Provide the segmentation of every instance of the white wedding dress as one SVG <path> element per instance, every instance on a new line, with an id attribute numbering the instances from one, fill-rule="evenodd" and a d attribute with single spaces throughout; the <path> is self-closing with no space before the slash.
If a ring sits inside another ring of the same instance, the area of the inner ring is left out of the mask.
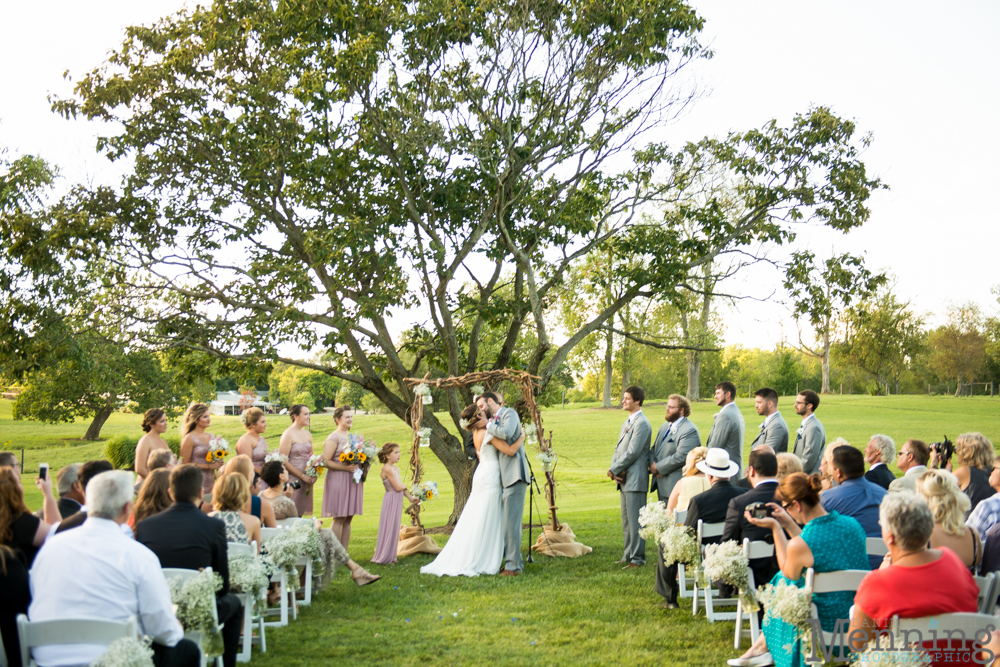
<path id="1" fill-rule="evenodd" d="M 497 574 L 503 561 L 502 489 L 500 476 L 498 452 L 490 443 L 492 436 L 486 434 L 480 450 L 480 462 L 474 475 L 471 492 L 454 531 L 443 549 L 432 562 L 421 568 L 421 573 L 442 576 L 477 576 L 481 574 Z"/>

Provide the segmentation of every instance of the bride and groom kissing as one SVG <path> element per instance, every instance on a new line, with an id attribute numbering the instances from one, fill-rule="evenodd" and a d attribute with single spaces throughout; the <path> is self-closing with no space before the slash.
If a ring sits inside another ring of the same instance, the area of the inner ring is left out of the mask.
<path id="1" fill-rule="evenodd" d="M 523 507 L 530 477 L 528 462 L 523 448 L 524 438 L 518 414 L 511 408 L 501 406 L 501 400 L 494 392 L 486 392 L 462 412 L 464 422 L 471 433 L 480 461 L 474 473 L 471 492 L 451 537 L 435 560 L 421 568 L 421 573 L 443 576 L 477 576 L 481 574 L 496 574 L 503 562 L 502 576 L 517 576 L 523 568 L 521 550 Z"/>

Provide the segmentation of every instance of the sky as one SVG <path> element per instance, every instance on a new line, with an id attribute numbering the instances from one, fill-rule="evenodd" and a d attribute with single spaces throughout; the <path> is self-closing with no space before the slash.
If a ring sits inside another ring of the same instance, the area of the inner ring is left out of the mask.
<path id="1" fill-rule="evenodd" d="M 706 20 L 703 41 L 712 45 L 716 57 L 693 66 L 690 76 L 706 93 L 658 139 L 675 143 L 759 127 L 772 118 L 785 125 L 812 105 L 823 105 L 856 122 L 860 132 L 873 134 L 873 142 L 863 158 L 870 172 L 884 180 L 890 189 L 876 193 L 870 201 L 871 221 L 846 235 L 815 228 L 802 229 L 796 242 L 822 256 L 845 252 L 865 255 L 868 267 L 892 273 L 897 294 L 933 325 L 942 323 L 949 305 L 972 300 L 991 315 L 1000 311 L 990 288 L 1000 284 L 996 255 L 1000 234 L 993 194 L 1000 179 L 1000 133 L 997 110 L 1000 105 L 1000 4 L 991 0 L 953 3 L 925 2 L 705 0 L 693 3 Z M 47 96 L 68 97 L 73 84 L 62 77 L 66 70 L 77 77 L 101 63 L 122 40 L 125 26 L 150 23 L 185 6 L 179 0 L 95 0 L 88 3 L 46 0 L 18 4 L 6 0 L 0 32 L 0 144 L 15 155 L 36 154 L 59 166 L 64 183 L 115 183 L 121 168 L 96 155 L 94 144 L 99 127 L 84 121 L 67 121 L 51 113 Z M 768 301 L 744 299 L 722 309 L 726 343 L 769 348 L 797 338 L 796 325 L 782 299 L 779 273 L 761 267 L 731 282 L 727 290 Z"/>

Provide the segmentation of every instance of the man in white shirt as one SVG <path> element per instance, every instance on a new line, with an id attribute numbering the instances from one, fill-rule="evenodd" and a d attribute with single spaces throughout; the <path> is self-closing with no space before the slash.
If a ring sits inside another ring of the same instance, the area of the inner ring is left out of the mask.
<path id="1" fill-rule="evenodd" d="M 85 491 L 89 510 L 86 520 L 80 527 L 51 537 L 35 559 L 30 575 L 32 601 L 28 615 L 33 622 L 78 617 L 123 621 L 134 615 L 139 621 L 139 632 L 153 639 L 154 663 L 157 667 L 185 667 L 199 664 L 199 651 L 197 645 L 183 638 L 184 631 L 174 615 L 169 589 L 157 557 L 147 548 L 121 534 L 120 527 L 132 513 L 133 474 L 123 471 L 113 471 L 96 476 L 88 483 Z M 91 663 L 106 650 L 105 646 L 90 644 L 69 644 L 40 647 L 33 650 L 33 657 L 40 667 L 60 667 Z"/>
<path id="2" fill-rule="evenodd" d="M 903 477 L 898 478 L 889 485 L 889 492 L 899 491 L 904 489 L 915 491 L 916 482 L 920 475 L 927 470 L 926 465 L 930 457 L 930 450 L 927 444 L 920 440 L 910 439 L 900 449 L 897 459 L 897 467 L 904 472 Z"/>

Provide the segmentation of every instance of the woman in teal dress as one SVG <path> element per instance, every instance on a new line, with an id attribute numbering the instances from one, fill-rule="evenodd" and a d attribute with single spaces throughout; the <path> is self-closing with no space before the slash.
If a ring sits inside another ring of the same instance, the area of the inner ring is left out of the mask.
<path id="1" fill-rule="evenodd" d="M 811 567 L 818 573 L 842 570 L 869 570 L 865 532 L 855 519 L 825 510 L 820 502 L 821 476 L 794 472 L 782 481 L 774 498 L 782 504 L 768 503 L 773 511 L 772 518 L 756 519 L 746 514 L 750 523 L 772 529 L 777 559 L 781 570 L 770 582 L 775 585 L 781 580 L 801 588 L 804 584 L 805 570 Z M 750 649 L 739 658 L 727 661 L 734 667 L 760 667 L 773 664 L 779 667 L 797 667 L 803 663 L 798 629 L 766 612 L 762 633 Z M 817 608 L 821 627 L 826 631 L 834 630 L 837 619 L 850 619 L 849 612 L 855 593 L 848 591 L 816 594 L 812 599 Z"/>

